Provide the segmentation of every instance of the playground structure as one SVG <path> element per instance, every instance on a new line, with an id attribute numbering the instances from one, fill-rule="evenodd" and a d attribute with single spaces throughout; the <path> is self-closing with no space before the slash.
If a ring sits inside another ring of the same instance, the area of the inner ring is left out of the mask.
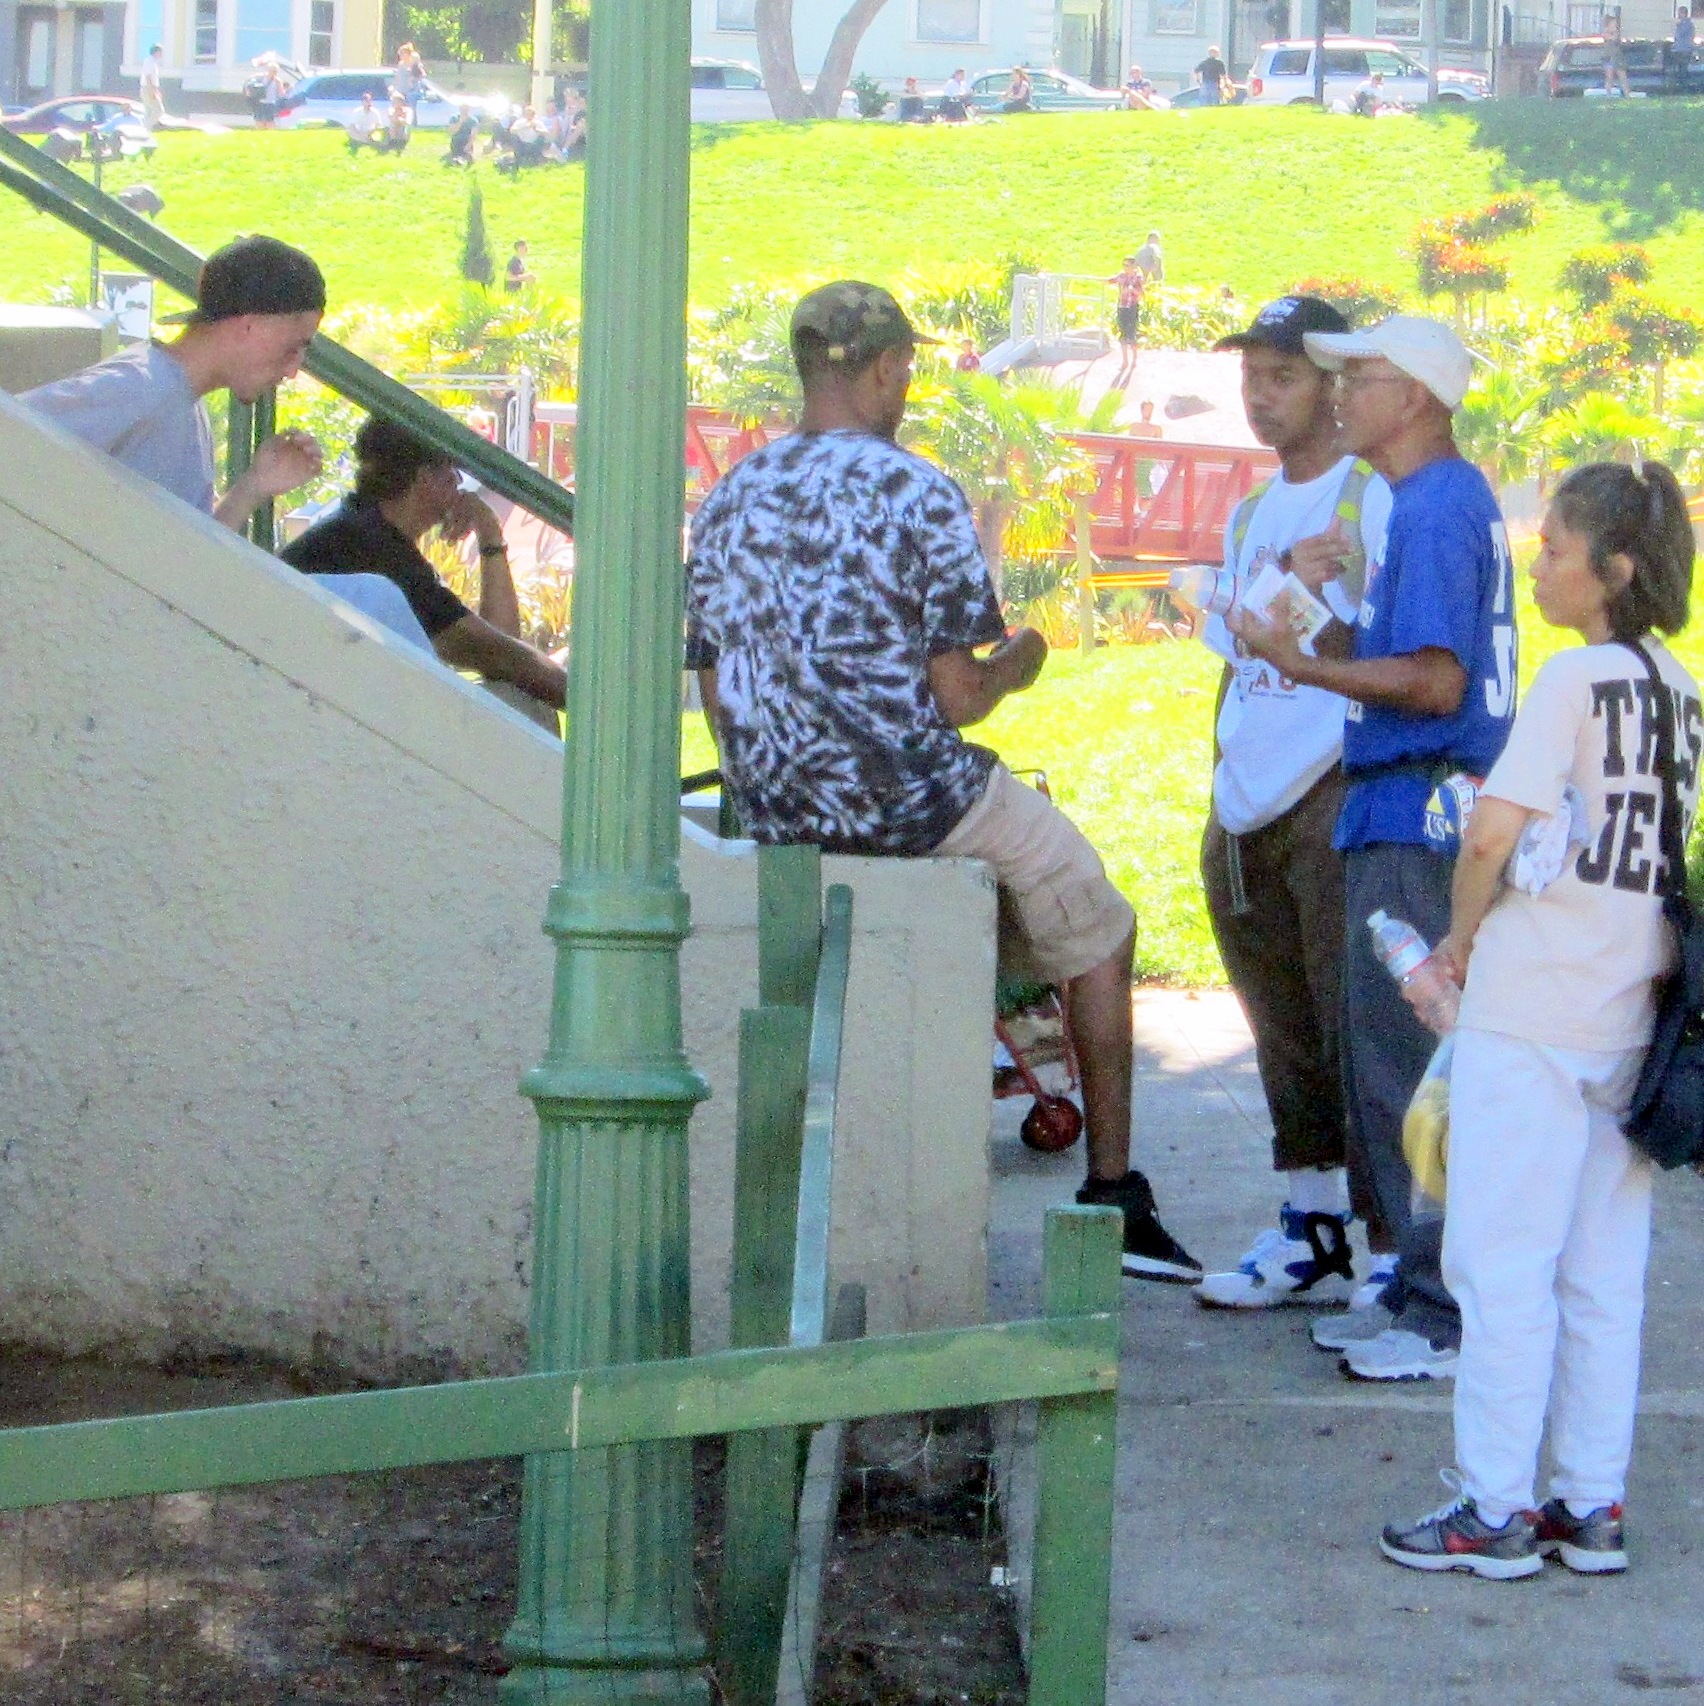
<path id="1" fill-rule="evenodd" d="M 981 356 L 981 372 L 998 375 L 1024 364 L 1051 365 L 1071 361 L 1092 362 L 1108 352 L 1112 344 L 1106 328 L 1110 320 L 1110 288 L 1106 281 L 1081 275 L 1019 273 L 1013 279 L 1008 337 Z"/>

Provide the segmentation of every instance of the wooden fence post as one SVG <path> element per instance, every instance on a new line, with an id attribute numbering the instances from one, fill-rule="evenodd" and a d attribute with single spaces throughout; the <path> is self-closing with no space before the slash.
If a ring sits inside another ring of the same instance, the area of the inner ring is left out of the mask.
<path id="1" fill-rule="evenodd" d="M 1041 1402 L 1037 1444 L 1037 1497 L 1028 1706 L 1105 1706 L 1117 1410 L 1116 1390 Z M 1045 1229 L 1043 1314 L 1051 1317 L 1120 1311 L 1122 1217 L 1110 1208 L 1059 1208 L 1048 1211 Z"/>

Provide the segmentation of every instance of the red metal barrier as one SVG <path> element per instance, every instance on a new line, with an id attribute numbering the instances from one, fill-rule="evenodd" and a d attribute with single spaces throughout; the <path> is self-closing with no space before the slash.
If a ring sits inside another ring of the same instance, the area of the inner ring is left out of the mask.
<path id="1" fill-rule="evenodd" d="M 1087 451 L 1097 467 L 1097 485 L 1089 501 L 1092 552 L 1101 562 L 1157 565 L 1153 572 L 1115 570 L 1095 575 L 1100 584 L 1133 584 L 1150 579 L 1159 567 L 1198 562 L 1217 563 L 1223 556 L 1223 529 L 1234 506 L 1258 481 L 1277 470 L 1277 459 L 1270 450 L 1189 443 L 1106 434 L 1073 434 L 1069 440 Z"/>

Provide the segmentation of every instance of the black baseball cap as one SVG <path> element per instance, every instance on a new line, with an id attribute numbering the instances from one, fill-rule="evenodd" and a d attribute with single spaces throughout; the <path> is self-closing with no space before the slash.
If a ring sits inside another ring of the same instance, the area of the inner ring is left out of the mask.
<path id="1" fill-rule="evenodd" d="M 1221 339 L 1213 346 L 1216 351 L 1264 348 L 1291 355 L 1307 355 L 1304 339 L 1307 333 L 1344 333 L 1350 330 L 1349 322 L 1341 312 L 1323 299 L 1310 296 L 1287 295 L 1269 303 L 1259 310 L 1248 330 Z"/>
<path id="2" fill-rule="evenodd" d="M 162 318 L 167 323 L 206 324 L 247 315 L 282 315 L 325 311 L 327 297 L 323 275 L 314 260 L 304 252 L 275 238 L 258 235 L 236 239 L 204 260 L 198 279 L 195 309 Z"/>

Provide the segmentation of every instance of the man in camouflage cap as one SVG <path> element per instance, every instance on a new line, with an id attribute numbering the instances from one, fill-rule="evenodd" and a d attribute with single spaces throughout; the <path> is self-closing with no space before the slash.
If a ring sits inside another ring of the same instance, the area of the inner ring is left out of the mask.
<path id="1" fill-rule="evenodd" d="M 1129 1168 L 1134 913 L 1079 830 L 1040 793 L 1016 781 L 991 751 L 968 743 L 957 733 L 1036 680 L 1047 646 L 1033 628 L 1008 635 L 963 492 L 940 469 L 898 446 L 916 346 L 925 343 L 887 290 L 843 280 L 807 294 L 793 313 L 790 343 L 805 397 L 799 430 L 741 460 L 709 495 L 694 521 L 688 569 L 687 665 L 697 671 L 728 790 L 747 831 L 761 843 L 813 843 L 831 851 L 894 856 L 945 855 L 985 859 L 1000 881 L 1002 910 L 1034 972 L 1065 990 L 1083 1074 L 1090 1169 L 1077 1200 L 1122 1208 L 1127 1274 L 1189 1283 L 1201 1269 L 1161 1226 L 1146 1177 Z"/>

